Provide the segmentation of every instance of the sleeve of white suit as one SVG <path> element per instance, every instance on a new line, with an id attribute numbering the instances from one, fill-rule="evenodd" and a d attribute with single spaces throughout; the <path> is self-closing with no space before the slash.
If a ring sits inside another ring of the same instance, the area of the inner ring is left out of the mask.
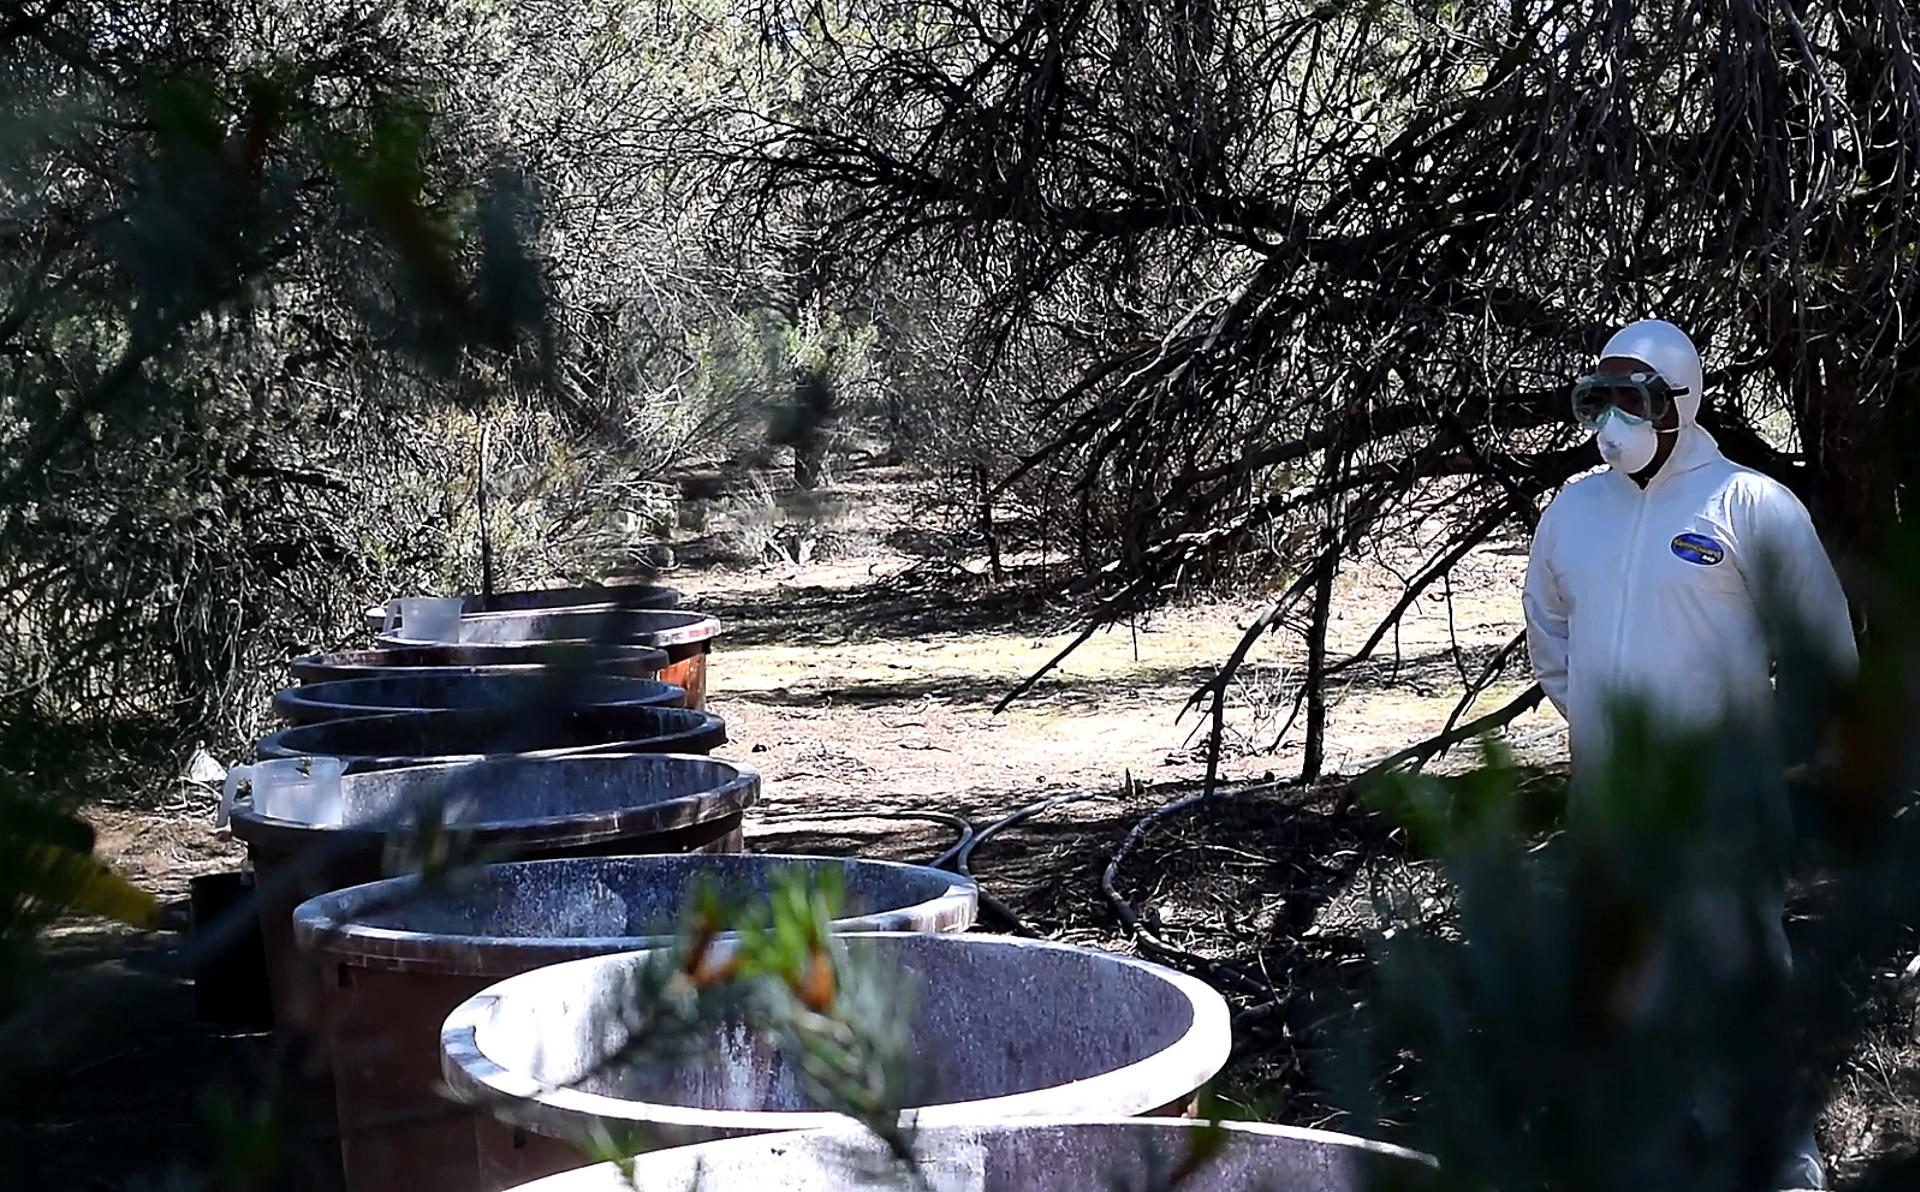
<path id="1" fill-rule="evenodd" d="M 1857 669 L 1857 649 L 1846 595 L 1805 508 L 1786 487 L 1771 482 L 1758 492 L 1749 510 L 1760 572 L 1749 577 L 1749 582 L 1770 590 L 1783 605 L 1781 611 L 1797 619 L 1800 631 L 1810 635 L 1814 644 L 1822 648 L 1839 674 L 1850 675 Z"/>
<path id="2" fill-rule="evenodd" d="M 1548 560 L 1555 519 L 1551 505 L 1538 522 L 1530 552 L 1522 600 L 1529 655 L 1536 678 L 1545 694 L 1565 718 L 1569 648 L 1568 608 L 1558 580 Z"/>

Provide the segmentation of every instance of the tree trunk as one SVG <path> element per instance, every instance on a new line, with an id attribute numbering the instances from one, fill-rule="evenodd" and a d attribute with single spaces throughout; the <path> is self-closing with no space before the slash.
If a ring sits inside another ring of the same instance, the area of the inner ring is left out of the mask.
<path id="1" fill-rule="evenodd" d="M 1337 536 L 1329 532 L 1330 544 L 1317 561 L 1307 641 L 1308 654 L 1305 681 L 1307 689 L 1307 711 L 1301 777 L 1303 782 L 1314 782 L 1321 776 L 1324 760 L 1324 743 L 1327 702 L 1326 693 L 1327 634 L 1329 625 L 1333 583 L 1338 567 Z"/>
<path id="2" fill-rule="evenodd" d="M 793 474 L 796 485 L 804 491 L 815 490 L 828 482 L 829 424 L 835 413 L 836 396 L 832 381 L 832 364 L 830 359 L 819 364 L 802 366 L 796 370 L 793 393 L 783 434 L 776 435 L 776 440 L 790 444 L 794 453 Z"/>
<path id="3" fill-rule="evenodd" d="M 814 491 L 829 482 L 826 435 L 815 425 L 801 432 L 794 443 L 793 477 L 797 486 L 803 490 Z"/>
<path id="4" fill-rule="evenodd" d="M 974 482 L 977 495 L 979 524 L 987 549 L 991 575 L 995 583 L 1004 582 L 1005 576 L 998 539 L 993 517 L 991 491 L 985 467 L 976 463 L 974 470 Z"/>

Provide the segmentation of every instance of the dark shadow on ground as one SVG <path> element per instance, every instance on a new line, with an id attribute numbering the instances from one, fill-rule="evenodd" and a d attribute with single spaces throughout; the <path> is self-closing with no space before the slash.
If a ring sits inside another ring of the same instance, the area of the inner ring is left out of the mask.
<path id="1" fill-rule="evenodd" d="M 964 575 L 936 578 L 918 572 L 854 589 L 799 587 L 735 597 L 702 600 L 697 607 L 718 617 L 727 629 L 719 647 L 770 645 L 823 647 L 900 640 L 925 640 L 942 636 L 1009 629 L 1042 637 L 1075 624 L 1073 607 L 1054 596 L 1052 588 L 1027 576 L 1002 584 Z"/>
<path id="2" fill-rule="evenodd" d="M 1361 810 L 1338 810 L 1343 783 L 1336 780 L 1309 789 L 1285 788 L 1188 808 L 1151 825 L 1116 873 L 1116 890 L 1160 939 L 1199 957 L 1272 982 L 1274 998 L 1240 993 L 1202 963 L 1148 953 L 1214 983 L 1248 1019 L 1236 1029 L 1235 1052 L 1218 1083 L 1220 1091 L 1245 1112 L 1299 1124 L 1322 1120 L 1331 1112 L 1316 1070 L 1318 1057 L 1364 995 L 1368 934 L 1380 926 L 1356 891 L 1366 866 L 1404 861 L 1385 823 Z M 1040 930 L 1098 947 L 1129 948 L 1115 911 L 1099 891 L 1102 872 L 1128 832 L 1151 810 L 1195 789 L 1187 784 L 1088 805 L 1098 809 L 1084 818 L 1076 805 L 1049 812 L 988 841 L 973 857 L 973 869 L 984 885 Z"/>
<path id="3" fill-rule="evenodd" d="M 847 705 L 878 708 L 931 702 L 960 707 L 991 707 L 1016 686 L 1015 679 L 983 675 L 935 675 L 916 677 L 904 674 L 898 679 L 728 693 L 729 701 L 790 708 L 822 708 Z M 1168 688 L 1184 694 L 1197 691 L 1217 673 L 1216 665 L 1148 668 L 1117 675 L 1092 676 L 1049 675 L 1021 696 L 1016 706 L 1085 711 L 1145 705 L 1165 706 Z M 1334 684 L 1335 699 L 1342 693 L 1394 690 L 1435 697 L 1460 690 L 1460 668 L 1475 678 L 1499 648 L 1489 645 L 1463 648 L 1458 659 L 1447 648 L 1399 658 L 1378 657 L 1342 673 Z M 1289 674 L 1288 683 L 1297 683 L 1299 674 Z"/>
<path id="4" fill-rule="evenodd" d="M 823 708 L 837 706 L 880 707 L 934 702 L 959 707 L 992 706 L 1016 685 L 1013 680 L 995 676 L 967 675 L 939 675 L 862 683 L 837 683 L 828 687 L 728 693 L 729 701 L 790 708 Z M 1164 689 L 1195 690 L 1215 673 L 1212 666 L 1154 668 L 1118 676 L 1047 678 L 1021 697 L 1017 706 L 1035 706 L 1066 710 L 1089 710 L 1149 703 L 1164 704 Z"/>
<path id="5" fill-rule="evenodd" d="M 978 534 L 951 531 L 938 527 L 903 525 L 889 531 L 881 538 L 885 545 L 903 555 L 926 559 L 962 559 L 979 544 Z"/>
<path id="6" fill-rule="evenodd" d="M 159 937 L 80 936 L 49 948 L 54 981 L 69 981 L 72 992 L 61 1007 L 62 1020 L 73 1028 L 39 1033 L 33 1043 L 44 1055 L 8 1057 L 29 1064 L 13 1089 L 0 1088 L 0 1144 L 8 1170 L 0 1186 L 114 1192 L 164 1188 L 172 1175 L 196 1180 L 212 1168 L 212 1139 L 205 1115 L 210 1095 L 259 1085 L 266 1045 L 261 1037 L 223 1032 L 195 1021 L 192 982 L 168 974 L 148 950 L 176 945 L 180 938 L 164 932 Z M 123 948 L 122 960 L 109 956 L 116 938 Z"/>
<path id="7" fill-rule="evenodd" d="M 1344 688 L 1366 691 L 1401 690 L 1428 698 L 1462 691 L 1466 683 L 1473 681 L 1499 652 L 1501 644 L 1474 644 L 1461 647 L 1457 653 L 1451 648 L 1439 648 L 1415 654 L 1397 654 L 1385 650 L 1359 664 L 1341 670 L 1331 677 L 1330 692 L 1335 699 Z M 1524 655 L 1510 658 L 1510 664 L 1524 664 Z"/>
<path id="8" fill-rule="evenodd" d="M 983 534 L 975 527 L 955 529 L 937 525 L 903 525 L 890 530 L 881 540 L 890 548 L 902 554 L 924 559 L 956 562 L 985 555 L 988 548 Z M 1036 517 L 997 519 L 993 527 L 1001 551 L 1046 550 L 1056 545 L 1048 542 L 1045 525 Z"/>
<path id="9" fill-rule="evenodd" d="M 928 864 L 957 842 L 957 831 L 943 824 L 909 819 L 809 820 L 804 813 L 792 813 L 765 827 L 750 838 L 750 849 L 757 854 L 790 854 L 886 860 L 912 864 Z"/>

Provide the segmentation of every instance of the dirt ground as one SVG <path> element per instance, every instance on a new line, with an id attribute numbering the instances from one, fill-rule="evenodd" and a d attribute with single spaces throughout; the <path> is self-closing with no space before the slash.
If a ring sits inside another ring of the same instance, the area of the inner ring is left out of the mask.
<path id="1" fill-rule="evenodd" d="M 982 917 L 988 930 L 1028 930 L 1123 952 L 1143 949 L 1100 886 L 1109 861 L 1141 817 L 1194 788 L 1205 773 L 1201 717 L 1181 708 L 1264 606 L 1256 599 L 1183 608 L 1099 634 L 1005 712 L 994 703 L 1072 638 L 1074 617 L 1018 585 L 933 573 L 906 553 L 880 549 L 807 567 L 682 568 L 668 579 L 727 626 L 712 668 L 710 706 L 728 720 L 730 755 L 761 770 L 766 792 L 747 829 L 750 849 L 934 860 L 959 842 L 958 815 L 977 831 L 1045 800 L 1053 801 L 975 844 L 965 862 L 996 902 Z M 1243 1114 L 1306 1124 L 1338 1123 L 1314 1082 L 1315 1055 L 1299 1027 L 1343 1012 L 1341 992 L 1361 973 L 1368 890 L 1383 879 L 1423 886 L 1374 819 L 1341 807 L 1342 783 L 1304 789 L 1273 784 L 1196 815 L 1172 814 L 1141 835 L 1114 875 L 1114 893 L 1171 952 L 1152 952 L 1215 979 L 1237 1009 L 1235 1054 L 1219 1085 L 1229 1106 Z M 63 1016 L 92 1030 L 47 1034 L 47 1047 L 77 1047 L 16 1123 L 0 1125 L 0 1145 L 53 1188 L 127 1189 L 161 1187 L 169 1174 L 205 1161 L 206 1086 L 244 1088 L 257 1076 L 259 1042 L 196 1024 L 189 985 L 168 964 L 180 940 L 188 878 L 237 866 L 241 851 L 213 835 L 207 799 L 182 788 L 149 807 L 102 805 L 90 810 L 103 857 L 168 903 L 167 929 L 149 937 L 88 921 L 60 925 L 51 948 L 66 989 Z M 1459 567 L 1449 592 L 1420 603 L 1374 662 L 1354 670 L 1330 708 L 1327 771 L 1347 774 L 1440 728 L 1462 684 L 1519 631 L 1520 551 L 1484 550 Z M 1238 784 L 1293 776 L 1300 764 L 1298 727 L 1272 752 L 1301 663 L 1298 641 L 1269 636 L 1232 699 L 1224 778 Z M 1911 1132 L 1894 1110 L 1877 1111 L 1872 1082 L 1906 1079 L 1866 1058 L 1847 1101 L 1828 1117 L 1826 1144 L 1844 1161 Z M 1402 590 L 1391 568 L 1368 564 L 1340 578 L 1335 644 L 1352 648 Z M 1552 762 L 1564 739 L 1556 716 L 1536 710 L 1512 724 L 1507 740 L 1532 760 Z M 1494 685 L 1477 707 L 1486 712 L 1520 689 L 1517 679 Z"/>

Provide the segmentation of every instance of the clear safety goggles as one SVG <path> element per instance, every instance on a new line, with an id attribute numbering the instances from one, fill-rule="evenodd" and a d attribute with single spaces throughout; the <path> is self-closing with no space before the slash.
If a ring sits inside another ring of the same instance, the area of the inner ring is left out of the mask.
<path id="1" fill-rule="evenodd" d="M 1572 389 L 1572 413 L 1577 422 L 1590 429 L 1596 429 L 1609 409 L 1616 410 L 1630 422 L 1658 422 L 1673 409 L 1673 398 L 1687 391 L 1683 388 L 1674 388 L 1657 372 L 1644 371 L 1629 373 L 1601 373 L 1579 378 Z"/>

